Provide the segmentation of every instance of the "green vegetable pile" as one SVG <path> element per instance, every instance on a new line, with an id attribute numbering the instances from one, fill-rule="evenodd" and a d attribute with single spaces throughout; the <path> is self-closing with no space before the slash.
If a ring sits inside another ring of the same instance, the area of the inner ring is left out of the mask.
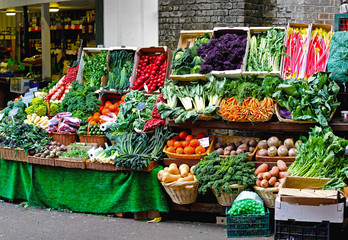
<path id="1" fill-rule="evenodd" d="M 22 100 L 22 98 L 16 101 L 17 102 L 10 101 L 7 103 L 7 107 L 2 110 L 0 114 L 4 114 L 4 116 L 1 122 L 6 122 L 10 121 L 10 118 L 8 118 L 9 112 L 13 109 L 18 108 L 18 112 L 17 113 L 14 117 L 15 120 L 21 120 L 23 121 L 26 117 L 27 114 L 25 112 L 26 105 L 25 104 Z"/>
<path id="2" fill-rule="evenodd" d="M 7 133 L 0 137 L 0 146 L 14 148 L 20 148 L 30 152 L 30 154 L 33 155 L 40 152 L 42 148 L 51 143 L 51 139 L 44 130 L 34 125 L 25 124 L 21 124 L 21 121 L 15 121 L 13 124 L 12 121 L 8 121 L 5 123 L 0 123 L 0 132 L 4 132 Z"/>
<path id="3" fill-rule="evenodd" d="M 65 158 L 88 158 L 89 156 L 87 151 L 82 149 L 76 148 L 78 147 L 73 147 L 70 152 L 63 152 L 60 156 L 60 157 Z"/>
<path id="4" fill-rule="evenodd" d="M 260 203 L 254 200 L 250 199 L 245 199 L 238 201 L 233 203 L 233 204 L 228 213 L 229 214 L 233 216 L 246 215 L 244 214 L 253 215 L 265 215 L 265 211 L 264 206 Z"/>
<path id="5" fill-rule="evenodd" d="M 308 140 L 298 149 L 298 151 L 295 162 L 289 166 L 288 172 L 293 176 L 311 177 L 328 178 L 338 178 L 341 182 L 348 179 L 348 159 L 345 155 L 345 148 L 348 144 L 348 140 L 335 136 L 330 128 L 322 128 L 317 126 L 311 129 Z"/>
<path id="6" fill-rule="evenodd" d="M 206 32 L 203 36 L 199 36 L 196 40 L 191 48 L 189 48 L 190 43 L 188 41 L 187 46 L 184 51 L 181 47 L 173 53 L 173 61 L 172 63 L 173 75 L 196 74 L 199 74 L 200 69 L 202 64 L 204 60 L 201 57 L 197 56 L 197 48 L 201 46 L 205 43 L 209 43 L 210 41 L 210 34 Z"/>
<path id="7" fill-rule="evenodd" d="M 328 121 L 332 112 L 341 104 L 335 99 L 339 90 L 339 86 L 328 78 L 328 74 L 323 72 L 317 72 L 310 77 L 307 82 L 306 80 L 289 79 L 285 80 L 284 83 L 278 85 L 273 95 L 277 102 L 282 107 L 284 107 L 291 112 L 291 117 L 293 120 L 304 121 L 316 121 L 323 126 L 328 126 Z"/>
<path id="8" fill-rule="evenodd" d="M 150 137 L 146 134 L 142 133 L 141 134 L 135 133 L 124 133 L 118 136 L 109 138 L 115 142 L 112 147 L 118 152 L 118 156 L 115 157 L 115 161 L 116 167 L 124 168 L 128 168 L 140 170 L 145 167 L 149 165 L 150 161 L 155 161 L 160 160 L 163 156 L 163 149 L 165 145 L 167 140 L 168 140 L 175 135 L 168 130 L 163 128 L 157 127 L 155 130 L 155 134 Z"/>
<path id="9" fill-rule="evenodd" d="M 47 114 L 47 105 L 44 99 L 45 98 L 40 97 L 36 97 L 34 98 L 33 98 L 31 103 L 29 107 L 25 109 L 25 113 L 28 115 L 35 113 L 39 116 L 46 116 Z"/>
<path id="10" fill-rule="evenodd" d="M 109 135 L 114 136 L 127 132 L 133 131 L 135 127 L 136 128 L 141 130 L 144 126 L 147 121 L 152 118 L 152 111 L 155 105 L 157 97 L 156 95 L 145 95 L 144 93 L 137 91 L 132 91 L 126 94 L 124 99 L 125 103 L 120 105 L 120 110 L 118 114 L 116 123 L 109 127 L 108 130 Z M 139 115 L 136 109 L 140 102 L 145 102 L 146 104 L 144 108 L 140 113 L 140 120 Z"/>
<path id="11" fill-rule="evenodd" d="M 195 175 L 199 182 L 199 192 L 205 194 L 208 188 L 214 187 L 218 197 L 219 195 L 220 197 L 222 190 L 227 193 L 231 193 L 234 191 L 229 186 L 233 184 L 238 184 L 246 186 L 253 186 L 256 180 L 255 169 L 254 163 L 249 160 L 248 154 L 242 154 L 230 156 L 223 158 L 218 157 L 220 154 L 216 151 L 211 154 L 207 156 L 198 163 L 193 170 Z"/>
<path id="12" fill-rule="evenodd" d="M 81 119 L 83 124 L 87 124 L 87 117 L 91 115 L 95 112 L 99 110 L 100 103 L 101 103 L 94 91 L 97 90 L 96 87 L 90 87 L 87 85 L 85 86 L 75 81 L 71 83 L 72 88 L 69 93 L 67 93 L 60 107 L 60 112 L 71 112 L 73 116 Z"/>
<path id="13" fill-rule="evenodd" d="M 102 135 L 106 134 L 104 132 L 100 130 L 100 125 L 96 124 L 97 125 L 90 125 L 89 135 Z M 82 125 L 84 126 L 80 126 L 77 132 L 77 134 L 82 135 L 87 135 L 87 127 L 89 126 L 85 125 Z"/>
<path id="14" fill-rule="evenodd" d="M 120 95 L 121 93 L 129 88 L 129 80 L 132 74 L 134 63 L 134 51 L 120 50 L 122 51 L 113 51 L 110 53 L 109 60 L 109 68 L 108 81 L 107 86 L 104 86 L 103 89 L 110 90 L 115 90 L 115 92 L 120 92 Z"/>
<path id="15" fill-rule="evenodd" d="M 108 51 L 100 51 L 102 52 L 98 54 L 94 54 L 91 56 L 85 54 L 83 58 L 84 62 L 84 80 L 86 85 L 90 87 L 95 87 L 99 88 L 101 83 L 101 78 L 107 74 L 107 59 Z"/>
<path id="16" fill-rule="evenodd" d="M 284 43 L 284 39 L 286 32 L 279 29 L 275 29 L 271 28 L 273 29 L 268 30 L 264 33 L 261 33 L 256 36 L 255 35 L 249 39 L 250 43 L 250 47 L 249 54 L 247 62 L 247 71 L 265 71 L 269 72 L 274 71 L 280 71 L 280 64 L 281 56 L 286 55 L 283 51 L 284 47 L 285 47 Z"/>

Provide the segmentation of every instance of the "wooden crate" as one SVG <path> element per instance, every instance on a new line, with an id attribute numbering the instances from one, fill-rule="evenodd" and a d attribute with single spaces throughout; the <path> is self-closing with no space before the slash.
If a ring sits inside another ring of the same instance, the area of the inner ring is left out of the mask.
<path id="1" fill-rule="evenodd" d="M 53 158 L 45 158 L 30 156 L 28 156 L 28 163 L 40 165 L 53 166 L 55 166 L 55 159 Z"/>
<path id="2" fill-rule="evenodd" d="M 86 161 L 86 169 L 102 171 L 137 171 L 146 172 L 150 172 L 159 165 L 157 161 L 151 161 L 148 167 L 138 170 L 127 168 L 116 168 L 116 165 L 114 164 L 105 164 L 103 163 Z"/>

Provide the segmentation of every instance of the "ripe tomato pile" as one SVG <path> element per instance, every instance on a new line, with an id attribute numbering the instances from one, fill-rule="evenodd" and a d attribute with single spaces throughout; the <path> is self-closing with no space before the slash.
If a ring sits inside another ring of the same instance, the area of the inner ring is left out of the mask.
<path id="1" fill-rule="evenodd" d="M 166 77 L 167 61 L 165 55 L 161 54 L 162 55 L 148 56 L 144 55 L 140 58 L 137 71 L 137 75 L 136 80 L 132 88 L 134 90 L 143 90 L 145 83 L 148 88 L 148 92 L 152 92 L 156 90 L 160 87 L 164 85 L 165 77 Z"/>
<path id="2" fill-rule="evenodd" d="M 92 115 L 87 118 L 88 122 L 91 122 L 91 125 L 97 124 L 101 124 L 105 122 L 100 117 L 100 116 L 105 115 L 112 112 L 113 114 L 114 112 L 117 116 L 120 109 L 119 106 L 124 103 L 125 103 L 124 98 L 125 95 L 123 95 L 121 99 L 121 101 L 117 102 L 114 104 L 113 105 L 111 101 L 107 101 L 102 105 L 100 106 L 99 111 L 100 112 L 96 112 Z"/>
<path id="3" fill-rule="evenodd" d="M 202 147 L 198 139 L 205 138 L 206 136 L 205 134 L 201 133 L 198 134 L 196 139 L 186 131 L 182 131 L 178 135 L 167 141 L 166 150 L 167 151 L 173 153 L 190 155 L 195 154 L 201 154 L 206 152 L 206 148 Z"/>

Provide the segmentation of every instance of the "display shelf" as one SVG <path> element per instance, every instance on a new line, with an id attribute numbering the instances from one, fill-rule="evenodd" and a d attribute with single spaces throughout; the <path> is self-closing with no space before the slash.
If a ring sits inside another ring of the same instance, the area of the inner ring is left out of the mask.
<path id="1" fill-rule="evenodd" d="M 51 26 L 50 29 L 51 30 L 80 30 L 82 29 L 82 26 L 80 25 L 67 25 L 63 26 Z M 30 32 L 41 31 L 41 27 L 30 27 L 29 29 L 28 27 L 28 32 Z M 21 31 L 24 31 L 24 28 L 21 28 Z"/>
<path id="2" fill-rule="evenodd" d="M 262 164 L 266 163 L 267 165 L 268 163 L 269 168 L 271 168 L 275 166 L 277 166 L 277 162 L 271 162 L 257 161 L 253 161 L 255 165 L 256 168 Z M 288 167 L 294 162 L 285 162 L 285 163 Z"/>
<path id="3" fill-rule="evenodd" d="M 173 211 L 182 211 L 208 213 L 213 213 L 221 215 L 225 215 L 225 211 L 226 207 L 224 207 L 216 203 L 201 203 L 197 202 L 192 204 L 183 205 L 179 205 L 172 202 L 171 201 L 170 209 Z"/>
<path id="4" fill-rule="evenodd" d="M 42 63 L 34 64 L 27 63 L 23 62 L 22 65 L 28 67 L 41 67 L 42 65 Z"/>
<path id="5" fill-rule="evenodd" d="M 174 163 L 178 165 L 178 166 L 182 164 L 186 164 L 191 167 L 192 166 L 193 166 L 199 163 L 201 161 L 199 160 L 182 159 L 170 158 L 165 158 L 164 157 L 163 162 L 165 166 L 169 166 L 172 163 Z"/>
<path id="6" fill-rule="evenodd" d="M 252 123 L 235 122 L 215 121 L 198 121 L 192 124 L 192 122 L 188 122 L 177 124 L 172 120 L 167 120 L 167 124 L 171 127 L 186 128 L 194 128 L 217 129 L 232 129 L 236 130 L 257 131 L 262 131 L 267 132 L 265 131 L 288 132 L 309 132 L 310 128 L 315 126 L 317 124 L 298 124 L 290 123 L 274 122 Z M 338 119 L 333 119 L 329 124 L 333 131 L 341 131 L 348 132 L 348 123 L 344 123 L 339 121 Z"/>

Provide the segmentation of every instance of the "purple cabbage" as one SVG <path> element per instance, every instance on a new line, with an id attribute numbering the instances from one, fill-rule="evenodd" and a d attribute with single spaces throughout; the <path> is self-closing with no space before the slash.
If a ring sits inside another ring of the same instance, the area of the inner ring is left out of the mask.
<path id="1" fill-rule="evenodd" d="M 220 71 L 240 69 L 242 64 L 245 53 L 247 41 L 247 37 L 246 33 L 235 33 L 233 34 L 226 34 L 216 39 L 211 40 L 208 44 L 204 44 L 197 49 L 197 55 L 201 57 L 205 60 L 201 67 L 200 74 L 206 74 L 214 70 Z"/>

